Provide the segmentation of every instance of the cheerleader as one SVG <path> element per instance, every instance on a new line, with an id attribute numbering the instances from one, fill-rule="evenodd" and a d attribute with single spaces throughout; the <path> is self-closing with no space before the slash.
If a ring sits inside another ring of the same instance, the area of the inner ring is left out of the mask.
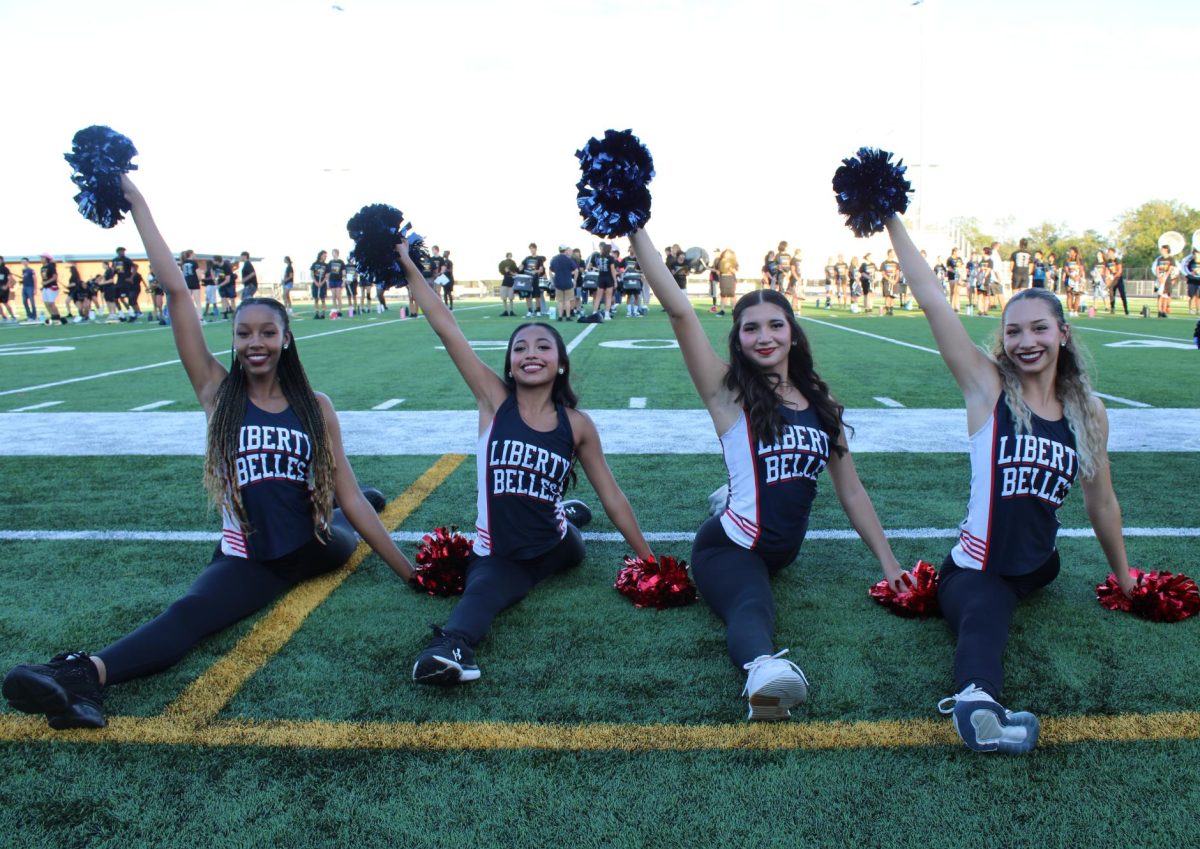
<path id="1" fill-rule="evenodd" d="M 1062 271 L 1066 289 L 1067 317 L 1077 317 L 1082 293 L 1086 285 L 1085 280 L 1085 270 L 1078 247 L 1070 246 L 1064 260 Z"/>
<path id="2" fill-rule="evenodd" d="M 744 690 L 751 720 L 784 720 L 807 696 L 808 681 L 798 666 L 782 657 L 789 649 L 777 650 L 774 640 L 774 602 L 769 579 L 797 558 L 805 534 L 820 472 L 826 469 L 850 521 L 878 560 L 890 585 L 899 587 L 903 572 L 892 552 L 847 448 L 841 408 L 815 371 L 808 341 L 783 294 L 764 288 L 743 296 L 734 306 L 728 364 L 719 358 L 686 295 L 677 288 L 644 229 L 629 236 L 639 255 L 654 258 L 644 268 L 648 282 L 669 315 L 690 376 L 715 425 L 729 476 L 729 495 L 721 513 L 708 519 L 697 532 L 692 552 L 692 575 L 703 598 L 725 622 L 729 658 L 747 674 Z"/>
<path id="3" fill-rule="evenodd" d="M 963 261 L 959 254 L 958 247 L 952 247 L 950 254 L 946 261 L 946 281 L 948 288 L 948 301 L 952 309 L 956 313 L 960 312 L 960 289 L 964 279 L 963 272 Z"/>
<path id="4" fill-rule="evenodd" d="M 955 729 L 969 749 L 1023 754 L 1036 746 L 1040 725 L 1033 713 L 1007 711 L 998 703 L 1003 687 L 1003 654 L 1017 603 L 1058 576 L 1060 562 L 1055 543 L 1058 508 L 1077 478 L 1082 481 L 1086 511 L 1109 564 L 1127 595 L 1134 587 L 1122 537 L 1120 510 L 1111 482 L 1106 450 L 1108 423 L 1103 405 L 1094 395 L 1059 299 L 1043 288 L 1019 290 L 1002 310 L 1000 334 L 987 353 L 978 348 L 940 296 L 933 273 L 919 255 L 898 216 L 892 216 L 886 227 L 919 303 L 927 317 L 942 356 L 963 393 L 966 404 L 971 470 L 971 495 L 957 542 L 942 564 L 937 597 L 945 617 L 958 636 L 954 662 L 955 694 L 939 703 L 940 712 L 951 715 Z"/>
<path id="5" fill-rule="evenodd" d="M 576 408 L 577 399 L 570 385 L 570 361 L 561 336 L 548 323 L 522 322 L 510 335 L 502 378 L 485 365 L 472 348 L 448 308 L 437 295 L 404 248 L 398 252 L 410 292 L 475 397 L 479 412 L 477 464 L 478 514 L 472 559 L 467 568 L 465 592 L 443 627 L 434 626 L 432 638 L 415 659 L 411 677 L 422 684 L 450 685 L 477 680 L 481 675 L 474 654 L 498 614 L 521 600 L 543 579 L 580 565 L 586 553 L 578 528 L 590 520 L 590 511 L 581 501 L 562 501 L 563 492 L 574 482 L 576 461 L 580 462 L 609 517 L 639 558 L 653 556 L 630 505 L 608 467 L 596 428 L 590 417 Z"/>
<path id="6" fill-rule="evenodd" d="M 1160 254 L 1155 260 L 1152 266 L 1152 270 L 1155 276 L 1155 292 L 1157 296 L 1157 318 L 1169 318 L 1173 285 L 1179 274 L 1176 264 L 1171 255 L 1171 249 L 1169 245 L 1163 243 L 1160 247 Z"/>
<path id="7" fill-rule="evenodd" d="M 234 312 L 233 355 L 229 371 L 210 353 L 184 280 L 139 191 L 127 177 L 122 177 L 124 193 L 152 264 L 168 294 L 174 338 L 183 365 L 208 421 L 205 482 L 211 500 L 222 509 L 224 529 L 211 561 L 185 595 L 162 614 L 94 655 L 78 651 L 61 653 L 46 664 L 17 665 L 5 677 L 2 694 L 17 711 L 45 714 L 52 729 L 105 727 L 102 705 L 105 688 L 174 666 L 201 639 L 257 612 L 304 580 L 337 569 L 347 561 L 357 545 L 355 530 L 403 579 L 412 576 L 412 565 L 396 546 L 375 513 L 385 505 L 379 491 L 361 491 L 344 452 L 337 415 L 327 397 L 312 390 L 300 361 L 285 308 L 273 299 L 249 298 Z"/>
<path id="8" fill-rule="evenodd" d="M 314 320 L 325 318 L 325 309 L 328 289 L 327 282 L 329 267 L 327 260 L 328 253 L 324 250 L 320 250 L 315 260 L 310 266 L 310 272 L 312 276 L 311 292 L 314 308 Z"/>

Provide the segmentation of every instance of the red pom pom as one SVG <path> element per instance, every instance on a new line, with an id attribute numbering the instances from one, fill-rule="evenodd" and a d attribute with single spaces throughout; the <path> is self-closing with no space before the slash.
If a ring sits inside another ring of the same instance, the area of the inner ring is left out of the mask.
<path id="1" fill-rule="evenodd" d="M 659 609 L 690 604 L 697 599 L 697 591 L 686 569 L 687 561 L 677 561 L 670 556 L 652 557 L 646 560 L 626 555 L 623 567 L 619 570 L 614 585 L 617 591 L 631 599 L 637 608 L 654 607 Z"/>
<path id="2" fill-rule="evenodd" d="M 935 566 L 919 559 L 914 568 L 902 578 L 907 589 L 898 593 L 890 587 L 886 579 L 880 581 L 869 588 L 868 592 L 871 597 L 897 615 L 905 617 L 925 617 L 941 615 L 937 597 L 937 584 L 938 576 Z"/>
<path id="3" fill-rule="evenodd" d="M 1200 592 L 1195 581 L 1185 575 L 1162 571 L 1145 572 L 1131 568 L 1130 573 L 1138 583 L 1131 596 L 1127 597 L 1121 590 L 1115 574 L 1109 573 L 1105 582 L 1096 586 L 1097 600 L 1106 609 L 1131 612 L 1143 618 L 1158 622 L 1173 622 L 1188 618 L 1200 611 Z"/>
<path id="4" fill-rule="evenodd" d="M 408 583 L 432 596 L 462 595 L 465 585 L 466 569 L 471 551 L 471 542 L 457 532 L 457 526 L 452 525 L 449 529 L 438 527 L 432 533 L 424 536 L 418 546 L 414 573 Z"/>

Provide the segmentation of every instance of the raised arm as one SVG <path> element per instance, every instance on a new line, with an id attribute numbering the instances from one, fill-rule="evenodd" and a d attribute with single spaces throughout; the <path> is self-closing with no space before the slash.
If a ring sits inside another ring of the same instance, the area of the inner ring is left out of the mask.
<path id="1" fill-rule="evenodd" d="M 196 311 L 174 256 L 160 233 L 143 196 L 127 175 L 121 175 L 124 194 L 131 206 L 131 214 L 150 259 L 151 266 L 166 294 L 176 346 L 195 394 L 206 413 L 210 413 L 217 388 L 228 372 L 209 351 Z"/>
<path id="2" fill-rule="evenodd" d="M 630 235 L 630 239 L 642 264 L 643 273 L 653 292 L 669 315 L 673 330 L 680 345 L 685 364 L 702 401 L 716 422 L 718 413 L 728 401 L 727 392 L 722 382 L 729 366 L 718 357 L 685 291 L 680 289 L 645 230 L 637 230 Z"/>
<path id="3" fill-rule="evenodd" d="M 455 365 L 475 397 L 479 408 L 481 427 L 492 419 L 495 412 L 507 397 L 508 389 L 503 380 L 479 358 L 462 332 L 451 312 L 425 279 L 408 253 L 407 245 L 400 245 L 397 252 L 412 297 L 445 347 Z"/>
<path id="4" fill-rule="evenodd" d="M 960 320 L 944 297 L 935 275 L 910 238 L 899 216 L 893 216 L 885 225 L 910 288 L 926 316 L 942 356 L 963 393 L 969 412 L 973 409 L 991 410 L 1000 387 L 1000 379 L 995 366 L 970 338 Z"/>
<path id="5" fill-rule="evenodd" d="M 644 537 L 632 508 L 627 498 L 615 480 L 604 456 L 598 432 L 590 417 L 580 410 L 572 409 L 569 413 L 572 428 L 576 435 L 576 451 L 589 481 L 597 492 L 606 513 L 638 557 L 645 559 L 654 555 Z"/>

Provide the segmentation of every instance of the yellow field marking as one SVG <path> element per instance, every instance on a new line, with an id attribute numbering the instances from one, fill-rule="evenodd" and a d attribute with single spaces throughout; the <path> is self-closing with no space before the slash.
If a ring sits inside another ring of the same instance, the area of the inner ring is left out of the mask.
<path id="1" fill-rule="evenodd" d="M 336 750 L 480 750 L 612 751 L 789 750 L 905 749 L 961 745 L 948 720 L 920 719 L 849 722 L 804 722 L 706 725 L 589 723 L 564 725 L 502 722 L 346 723 L 323 721 L 285 721 L 217 720 L 201 726 L 164 715 L 150 718 L 112 717 L 106 730 L 57 732 L 49 729 L 43 718 L 5 715 L 0 716 L 0 741 L 190 745 L 204 747 L 302 748 Z M 1088 742 L 1119 743 L 1200 739 L 1200 712 L 1104 716 L 1072 716 L 1044 719 L 1040 746 L 1052 746 Z"/>
<path id="2" fill-rule="evenodd" d="M 360 542 L 346 566 L 336 571 L 304 582 L 283 597 L 232 649 L 185 689 L 164 711 L 163 716 L 171 724 L 200 726 L 213 720 L 244 684 L 252 676 L 291 639 L 309 615 L 352 573 L 372 549 L 364 542 Z M 389 504 L 379 516 L 390 533 L 410 515 L 466 458 L 466 454 L 446 454 L 441 457 L 399 497 Z"/>

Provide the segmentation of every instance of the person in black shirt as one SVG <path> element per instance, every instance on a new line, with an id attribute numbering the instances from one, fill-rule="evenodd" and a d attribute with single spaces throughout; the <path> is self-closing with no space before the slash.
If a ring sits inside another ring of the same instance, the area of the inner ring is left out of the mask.
<path id="1" fill-rule="evenodd" d="M 132 312 L 129 308 L 129 289 L 132 281 L 133 263 L 126 255 L 126 249 L 118 246 L 112 265 L 115 277 L 115 303 L 118 309 L 118 319 L 124 321 L 132 317 Z"/>
<path id="2" fill-rule="evenodd" d="M 283 302 L 288 315 L 294 314 L 291 298 L 291 294 L 295 283 L 295 276 L 293 262 L 290 256 L 284 256 L 285 266 L 281 281 L 283 292 Z"/>
<path id="3" fill-rule="evenodd" d="M 1182 272 L 1186 279 L 1189 314 L 1200 314 L 1200 247 L 1194 246 L 1191 254 L 1181 261 L 1180 266 Z M 1122 266 L 1121 285 L 1121 292 L 1123 303 L 1125 299 L 1123 280 L 1123 268 Z M 1115 250 L 1110 248 L 1109 253 L 1110 258 L 1115 257 Z M 1115 294 L 1113 302 L 1115 306 Z"/>
<path id="4" fill-rule="evenodd" d="M 47 254 L 41 255 L 45 261 L 40 269 L 42 285 L 42 301 L 49 315 L 43 322 L 48 325 L 54 320 L 62 324 L 67 324 L 67 319 L 59 314 L 56 303 L 59 288 L 57 266 L 52 257 Z"/>
<path id="5" fill-rule="evenodd" d="M 11 291 L 14 277 L 0 255 L 0 320 L 15 323 L 17 319 L 10 303 Z"/>
<path id="6" fill-rule="evenodd" d="M 184 250 L 181 259 L 180 266 L 186 287 L 189 292 L 197 312 L 201 312 L 201 287 L 199 273 L 199 264 L 192 249 Z"/>
<path id="7" fill-rule="evenodd" d="M 499 264 L 498 271 L 501 275 L 500 294 L 503 309 L 500 317 L 514 316 L 513 308 L 513 276 L 518 272 L 518 266 L 512 258 L 512 254 L 510 251 Z"/>
<path id="8" fill-rule="evenodd" d="M 329 314 L 330 320 L 339 319 L 342 315 L 342 298 L 344 283 L 345 262 L 340 257 L 339 249 L 334 248 L 332 252 L 332 257 L 328 263 L 328 288 L 333 298 L 333 307 Z"/>
<path id="9" fill-rule="evenodd" d="M 316 259 L 310 266 L 310 270 L 312 277 L 312 288 L 311 293 L 314 306 L 314 319 L 321 319 L 325 317 L 324 311 L 326 303 L 328 266 L 326 261 L 327 251 L 321 250 Z"/>
<path id="10" fill-rule="evenodd" d="M 526 317 L 542 316 L 544 308 L 544 300 L 542 286 L 542 282 L 546 274 L 546 258 L 538 254 L 536 243 L 530 243 L 529 248 L 530 254 L 522 260 L 520 269 L 521 273 L 533 276 L 533 292 L 525 296 L 527 310 Z M 535 295 L 537 300 L 536 311 L 534 311 L 532 299 Z"/>
<path id="11" fill-rule="evenodd" d="M 1109 291 L 1110 305 L 1109 314 L 1115 314 L 1115 304 L 1116 298 L 1119 292 L 1122 302 L 1125 315 L 1129 315 L 1123 272 L 1123 261 L 1117 256 L 1115 248 L 1109 248 L 1104 259 L 1104 279 Z"/>
<path id="12" fill-rule="evenodd" d="M 255 269 L 250 260 L 249 252 L 243 251 L 240 256 L 242 263 L 242 268 L 241 273 L 243 286 L 241 300 L 243 301 L 250 297 L 254 297 L 258 287 L 258 281 Z"/>
<path id="13" fill-rule="evenodd" d="M 221 300 L 222 318 L 230 318 L 235 311 L 236 289 L 236 281 L 232 264 L 224 260 L 222 256 L 216 255 L 213 262 L 218 292 Z"/>
<path id="14" fill-rule="evenodd" d="M 1015 292 L 1030 286 L 1030 273 L 1032 261 L 1032 257 L 1028 249 L 1028 240 L 1023 238 L 1019 242 L 1017 250 L 1011 254 L 1009 259 L 1012 288 Z"/>

